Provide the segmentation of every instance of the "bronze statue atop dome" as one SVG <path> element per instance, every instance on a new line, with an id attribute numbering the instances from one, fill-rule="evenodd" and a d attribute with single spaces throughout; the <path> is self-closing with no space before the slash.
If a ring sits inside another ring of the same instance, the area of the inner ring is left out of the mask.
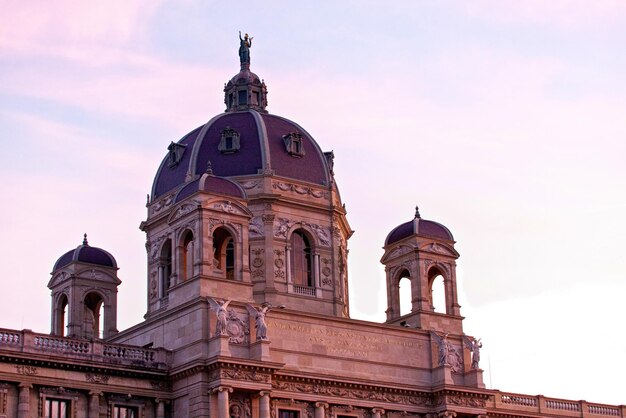
<path id="1" fill-rule="evenodd" d="M 242 66 L 245 64 L 250 65 L 250 48 L 252 43 L 253 37 L 250 37 L 246 32 L 243 38 L 241 36 L 241 31 L 239 31 L 239 35 L 240 43 L 239 52 L 240 62 Z"/>

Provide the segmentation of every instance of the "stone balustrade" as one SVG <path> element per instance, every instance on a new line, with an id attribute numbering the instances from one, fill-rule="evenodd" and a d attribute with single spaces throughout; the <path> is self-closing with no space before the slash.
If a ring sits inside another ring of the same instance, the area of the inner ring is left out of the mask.
<path id="1" fill-rule="evenodd" d="M 541 395 L 533 396 L 502 392 L 496 391 L 491 404 L 486 407 L 489 412 L 515 412 L 523 417 L 524 413 L 550 416 L 567 417 L 587 417 L 591 418 L 614 417 L 619 417 L 626 418 L 626 405 L 617 406 L 597 404 L 592 404 L 585 401 L 575 401 L 552 398 L 548 398 Z"/>
<path id="2" fill-rule="evenodd" d="M 53 336 L 46 334 L 35 333 L 29 330 L 18 331 L 14 330 L 0 329 L 0 350 L 7 351 L 51 355 L 62 355 L 64 359 L 84 359 L 91 362 L 112 363 L 119 365 L 137 366 L 154 369 L 165 369 L 171 360 L 169 350 L 145 348 L 118 344 L 112 344 L 99 340 L 90 340 Z"/>

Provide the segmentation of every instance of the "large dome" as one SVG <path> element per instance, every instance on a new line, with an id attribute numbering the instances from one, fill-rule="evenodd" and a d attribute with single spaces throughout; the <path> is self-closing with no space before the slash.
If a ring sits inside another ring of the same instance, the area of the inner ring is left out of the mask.
<path id="1" fill-rule="evenodd" d="M 195 180 L 210 168 L 215 176 L 226 177 L 257 175 L 266 170 L 272 170 L 275 175 L 320 185 L 328 185 L 330 181 L 330 172 L 325 155 L 311 136 L 299 125 L 287 119 L 249 108 L 241 111 L 228 111 L 213 118 L 205 124 L 193 130 L 176 143 L 169 145 L 169 152 L 161 164 L 154 181 L 152 191 L 152 200 L 190 181 Z"/>

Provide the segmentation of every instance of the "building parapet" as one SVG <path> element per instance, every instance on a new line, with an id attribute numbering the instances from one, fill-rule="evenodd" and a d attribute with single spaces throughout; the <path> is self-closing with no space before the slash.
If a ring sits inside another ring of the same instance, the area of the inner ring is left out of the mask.
<path id="1" fill-rule="evenodd" d="M 622 405 L 618 406 L 594 403 L 590 403 L 583 400 L 579 401 L 566 400 L 555 398 L 548 398 L 542 395 L 535 396 L 513 393 L 495 391 L 494 397 L 492 398 L 493 404 L 488 407 L 489 412 L 519 412 L 527 413 L 531 415 L 537 414 L 543 416 L 596 418 L 601 417 L 626 417 L 626 406 Z"/>
<path id="2" fill-rule="evenodd" d="M 146 368 L 160 370 L 166 369 L 171 364 L 171 354 L 168 350 L 161 348 L 156 349 L 139 347 L 130 345 L 114 344 L 99 340 L 89 340 L 55 336 L 47 334 L 34 333 L 30 330 L 19 330 L 0 329 L 0 350 L 20 353 L 54 355 L 59 355 L 64 359 L 93 361 L 106 364 Z"/>

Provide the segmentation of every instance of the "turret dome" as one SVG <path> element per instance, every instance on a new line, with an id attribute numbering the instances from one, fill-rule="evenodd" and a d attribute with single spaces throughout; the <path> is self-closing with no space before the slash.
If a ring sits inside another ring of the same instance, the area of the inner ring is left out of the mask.
<path id="1" fill-rule="evenodd" d="M 417 208 L 416 210 L 415 216 L 413 220 L 403 223 L 392 230 L 388 235 L 385 241 L 385 245 L 389 245 L 396 242 L 413 235 L 417 235 L 440 239 L 450 241 L 454 241 L 453 235 L 448 228 L 441 224 L 433 221 L 422 219 Z"/>
<path id="2" fill-rule="evenodd" d="M 84 235 L 83 243 L 74 249 L 70 250 L 60 257 L 54 265 L 53 271 L 66 266 L 73 262 L 79 262 L 96 265 L 114 268 L 117 268 L 117 264 L 115 258 L 108 252 L 100 248 L 89 246 L 87 239 L 87 234 Z"/>

